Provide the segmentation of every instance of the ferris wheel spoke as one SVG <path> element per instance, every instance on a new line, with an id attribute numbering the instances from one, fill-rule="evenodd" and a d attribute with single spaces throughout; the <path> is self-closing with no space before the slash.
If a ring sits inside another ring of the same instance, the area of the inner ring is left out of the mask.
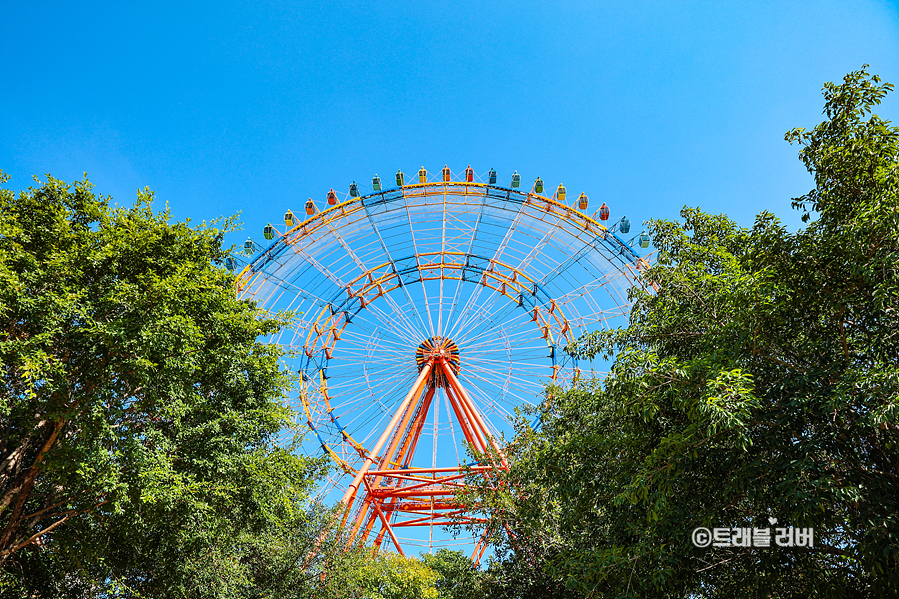
<path id="1" fill-rule="evenodd" d="M 420 270 L 421 266 L 419 260 L 419 249 L 415 234 L 415 229 L 409 209 L 408 202 L 405 205 L 405 211 L 416 260 Z M 427 314 L 429 327 L 426 327 L 420 313 L 418 315 L 422 325 L 425 330 L 430 330 L 431 336 L 435 336 L 434 328 L 429 305 L 427 299 L 427 292 L 425 288 L 424 280 L 420 277 L 423 295 L 425 300 L 425 310 Z M 405 290 L 411 304 L 415 307 L 415 303 L 411 299 L 405 285 L 400 286 Z M 417 306 L 415 311 L 418 313 Z"/>
<path id="2" fill-rule="evenodd" d="M 509 322 L 505 323 L 497 318 L 505 315 L 500 314 L 489 320 L 485 319 L 483 323 L 474 323 L 471 329 L 463 333 L 465 335 L 459 339 L 467 348 L 477 348 L 495 346 L 498 339 L 503 340 L 504 347 L 509 345 L 513 339 L 535 339 L 534 334 L 538 330 L 532 321 L 523 319 L 518 321 L 518 330 L 512 329 Z"/>
<path id="3" fill-rule="evenodd" d="M 301 256 L 307 263 L 311 265 L 339 288 L 343 290 L 346 286 L 339 277 L 324 266 L 310 254 L 303 249 L 298 247 L 293 250 Z"/>
<path id="4" fill-rule="evenodd" d="M 354 393 L 349 393 L 342 399 L 337 397 L 332 403 L 336 418 L 346 418 L 351 417 L 353 418 L 342 423 L 343 427 L 352 430 L 357 430 L 355 419 L 367 413 L 377 413 L 382 411 L 381 406 L 388 405 L 397 401 L 397 397 L 404 392 L 402 379 L 383 381 L 377 393 L 370 388 L 357 389 Z"/>
<path id="5" fill-rule="evenodd" d="M 386 327 L 377 327 L 360 324 L 356 327 L 358 331 L 348 327 L 341 336 L 341 340 L 348 344 L 360 345 L 370 352 L 370 344 L 376 342 L 381 346 L 385 346 L 396 351 L 403 351 L 409 344 L 408 340 L 397 335 L 395 330 L 392 330 Z"/>
<path id="6" fill-rule="evenodd" d="M 533 372 L 537 369 L 543 368 L 546 364 L 538 363 L 532 363 L 521 361 L 516 361 L 517 366 L 513 368 L 509 368 L 508 364 L 508 360 L 492 359 L 481 358 L 476 360 L 470 359 L 465 362 L 469 369 L 476 366 L 488 372 L 495 368 L 504 367 L 510 371 Z M 487 362 L 486 366 L 479 365 Z"/>
<path id="7" fill-rule="evenodd" d="M 377 306 L 373 302 L 368 305 L 368 309 L 380 318 L 381 322 L 392 327 L 392 331 L 396 336 L 400 336 L 406 343 L 413 344 L 417 344 L 424 340 L 420 330 L 410 321 L 405 317 L 405 313 L 400 308 L 391 298 L 387 300 L 393 309 L 393 315 L 387 313 Z"/>
<path id="8" fill-rule="evenodd" d="M 490 262 L 499 262 L 508 246 L 512 240 L 519 225 L 522 221 L 525 214 L 525 204 L 522 203 L 506 231 L 502 240 L 498 245 Z"/>
<path id="9" fill-rule="evenodd" d="M 553 225 L 550 225 L 547 231 L 537 244 L 535 244 L 531 250 L 519 264 L 517 268 L 523 272 L 526 272 L 530 264 L 536 256 L 540 254 L 553 238 L 555 233 L 559 230 L 558 224 L 560 219 L 556 217 Z"/>
<path id="10" fill-rule="evenodd" d="M 489 311 L 494 304 L 491 302 L 489 306 L 477 304 L 484 286 L 478 285 L 467 302 L 465 308 L 456 321 L 454 328 L 453 336 L 457 337 L 460 339 L 465 339 L 467 333 L 466 328 L 484 322 L 484 319 L 489 317 Z M 517 305 L 510 302 L 504 305 Z M 473 307 L 477 305 L 477 308 Z"/>
<path id="11" fill-rule="evenodd" d="M 366 205 L 365 211 L 372 229 L 376 234 L 385 255 L 391 264 L 396 264 L 387 247 L 381 234 L 380 229 L 375 223 L 370 211 Z M 411 297 L 405 285 L 401 285 L 406 297 L 418 318 L 422 326 L 422 330 L 425 330 L 425 324 L 417 307 Z M 409 220 L 410 233 L 413 238 L 413 247 L 415 246 L 414 239 L 414 233 L 412 230 L 411 217 Z M 396 307 L 395 302 L 392 304 L 396 313 L 400 315 L 401 311 Z M 392 303 L 392 299 L 388 299 L 388 303 Z M 408 207 L 406 207 L 406 212 L 408 217 Z M 410 328 L 414 331 L 414 326 Z"/>
<path id="12" fill-rule="evenodd" d="M 354 362 L 382 362 L 386 364 L 394 364 L 398 358 L 404 357 L 408 352 L 406 343 L 398 344 L 388 337 L 374 335 L 358 336 L 347 335 L 340 340 L 344 341 L 337 350 L 332 351 L 332 360 L 331 364 L 333 368 L 339 368 L 342 363 L 351 366 Z M 370 352 L 372 348 L 377 348 L 377 355 L 373 356 Z"/>
<path id="13" fill-rule="evenodd" d="M 459 455 L 459 445 L 456 440 L 454 419 L 448 418 L 450 424 L 449 427 L 452 443 L 458 465 L 463 463 Z M 447 414 L 451 414 L 448 396 L 446 393 L 442 393 Z"/>
<path id="14" fill-rule="evenodd" d="M 271 305 L 273 298 L 277 301 L 284 293 L 291 292 L 295 294 L 294 299 L 284 309 L 289 310 L 293 309 L 304 301 L 323 306 L 327 304 L 329 300 L 319 294 L 317 289 L 306 287 L 301 287 L 286 278 L 273 274 L 267 276 L 268 282 L 271 282 L 271 292 L 259 302 L 263 305 Z M 332 295 L 337 292 L 337 287 L 331 286 Z M 279 289 L 281 292 L 276 298 L 275 295 Z"/>
<path id="15" fill-rule="evenodd" d="M 375 300 L 366 305 L 366 309 L 370 317 L 361 312 L 354 318 L 362 326 L 389 331 L 391 336 L 402 340 L 402 344 L 417 345 L 423 339 L 422 330 L 406 317 L 409 311 L 404 309 L 391 298 L 384 296 L 392 311 L 388 312 L 378 306 Z"/>
<path id="16" fill-rule="evenodd" d="M 331 222 L 328 222 L 327 227 L 333 237 L 337 240 L 339 244 L 356 265 L 360 273 L 364 273 L 369 270 L 361 259 L 356 254 L 352 247 L 346 242 Z"/>
<path id="17" fill-rule="evenodd" d="M 508 395 L 513 397 L 518 401 L 517 405 L 535 405 L 534 398 L 528 399 L 509 389 L 500 387 L 503 391 L 502 396 Z M 467 379 L 474 379 L 488 384 L 489 385 L 495 384 L 490 380 L 474 375 L 469 375 L 464 378 L 473 389 L 480 389 L 477 385 L 472 383 L 472 381 Z M 478 393 L 482 394 L 482 397 L 487 397 L 483 395 L 484 391 L 478 390 Z M 497 402 L 502 401 L 502 398 L 497 398 Z"/>
<path id="18" fill-rule="evenodd" d="M 472 342 L 486 335 L 489 335 L 491 330 L 502 325 L 502 320 L 507 317 L 510 313 L 521 308 L 516 304 L 509 303 L 501 306 L 491 313 L 481 314 L 474 314 L 472 318 L 464 324 L 467 328 L 459 330 L 457 335 L 460 339 L 459 343 L 467 343 Z M 530 321 L 521 323 L 524 326 L 530 326 Z M 519 318 L 523 321 L 525 317 L 522 314 Z"/>
<path id="19" fill-rule="evenodd" d="M 474 225 L 471 230 L 471 234 L 469 238 L 465 252 L 466 257 L 467 256 L 471 255 L 474 244 L 479 228 L 484 216 L 484 212 L 486 204 L 486 198 L 481 203 L 477 218 Z M 462 284 L 464 278 L 460 277 L 458 278 L 450 307 L 451 311 L 447 316 L 447 325 L 449 325 L 450 320 L 454 314 Z"/>
<path id="20" fill-rule="evenodd" d="M 495 414 L 499 415 L 501 419 L 508 423 L 513 421 L 514 415 L 506 409 L 490 399 L 485 392 L 475 387 L 471 395 L 480 412 L 484 415 L 484 419 L 492 436 L 496 437 L 500 437 L 500 431 L 490 414 Z"/>
<path id="21" fill-rule="evenodd" d="M 525 372 L 515 373 L 510 369 L 503 371 L 499 371 L 491 369 L 479 370 L 473 368 L 469 368 L 463 372 L 465 376 L 473 377 L 485 382 L 491 382 L 498 385 L 497 380 L 505 381 L 510 384 L 514 383 L 517 385 L 530 385 L 535 387 L 531 378 L 527 377 Z"/>
<path id="22" fill-rule="evenodd" d="M 346 419 L 346 423 L 340 425 L 353 436 L 358 436 L 359 433 L 368 434 L 362 441 L 363 446 L 370 441 L 371 430 L 373 430 L 372 424 L 382 423 L 382 421 L 391 415 L 385 410 L 372 409 L 371 404 L 366 404 L 362 406 L 346 406 L 350 409 L 344 409 L 339 417 Z"/>
<path id="23" fill-rule="evenodd" d="M 518 305 L 500 294 L 495 292 L 489 294 L 486 300 L 480 304 L 477 310 L 469 310 L 469 315 L 465 321 L 460 324 L 460 332 L 458 333 L 461 337 L 464 326 L 474 323 L 482 323 L 485 315 L 489 316 L 496 313 L 494 309 L 498 301 L 504 301 L 497 310 L 512 307 L 518 307 Z M 480 286 L 474 299 L 475 305 L 480 299 L 480 297 L 486 286 Z"/>
<path id="24" fill-rule="evenodd" d="M 501 257 L 511 241 L 519 223 L 523 216 L 524 212 L 524 204 L 521 204 L 517 213 L 506 231 L 502 240 L 498 245 L 490 261 L 491 263 L 495 263 L 499 262 Z M 480 296 L 483 287 L 477 286 L 472 295 L 466 303 L 465 307 L 456 319 L 457 323 L 467 316 L 473 308 Z M 471 241 L 473 245 L 474 237 Z"/>
<path id="25" fill-rule="evenodd" d="M 364 445 L 368 444 L 373 436 L 379 428 L 392 414 L 392 410 L 380 409 L 373 409 L 374 404 L 367 403 L 361 406 L 361 410 L 343 426 L 353 433 L 362 433 L 367 435 L 360 442 Z M 389 390 L 389 394 L 396 397 L 400 397 L 404 392 L 395 388 Z M 357 410 L 344 410 L 344 414 L 355 412 Z M 360 402 L 365 400 L 360 399 L 355 402 Z"/>
<path id="26" fill-rule="evenodd" d="M 446 192 L 443 195 L 442 219 L 441 242 L 441 255 L 445 254 L 447 247 L 446 231 L 448 222 L 447 219 L 447 211 Z M 440 280 L 439 304 L 438 317 L 437 334 L 442 336 L 443 303 L 444 277 L 441 275 Z"/>

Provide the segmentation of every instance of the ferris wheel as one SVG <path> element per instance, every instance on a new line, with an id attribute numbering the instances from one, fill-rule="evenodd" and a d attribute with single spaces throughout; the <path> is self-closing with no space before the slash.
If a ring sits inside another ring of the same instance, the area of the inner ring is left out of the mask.
<path id="1" fill-rule="evenodd" d="M 402 554 L 404 546 L 434 546 L 436 529 L 453 521 L 478 520 L 453 501 L 467 467 L 475 471 L 506 467 L 497 438 L 508 429 L 517 407 L 539 404 L 547 384 L 565 387 L 579 375 L 581 365 L 564 348 L 583 332 L 625 325 L 630 308 L 628 289 L 642 285 L 639 273 L 648 263 L 640 255 L 650 242 L 646 231 L 628 238 L 630 223 L 626 216 L 608 226 L 611 211 L 605 203 L 590 217 L 586 193 L 569 205 L 563 184 L 548 196 L 539 176 L 527 191 L 517 171 L 502 181 L 494 170 L 477 177 L 470 166 L 457 175 L 445 166 L 435 178 L 422 167 L 411 182 L 401 170 L 386 185 L 376 174 L 369 189 L 353 182 L 346 193 L 331 190 L 319 200 L 309 199 L 298 213 L 286 211 L 283 230 L 268 223 L 263 231 L 267 247 L 247 239 L 244 257 L 229 258 L 227 266 L 238 272 L 237 295 L 255 300 L 264 310 L 290 310 L 299 315 L 294 328 L 275 334 L 270 341 L 291 351 L 290 368 L 299 374 L 301 387 L 291 401 L 299 418 L 311 431 L 312 442 L 330 455 L 338 466 L 327 489 L 336 489 L 345 505 L 343 523 L 354 542 L 373 541 L 377 547 L 388 537 Z M 475 464 L 465 447 L 492 454 L 491 459 Z M 477 559 L 483 551 L 482 542 L 474 550 Z"/>

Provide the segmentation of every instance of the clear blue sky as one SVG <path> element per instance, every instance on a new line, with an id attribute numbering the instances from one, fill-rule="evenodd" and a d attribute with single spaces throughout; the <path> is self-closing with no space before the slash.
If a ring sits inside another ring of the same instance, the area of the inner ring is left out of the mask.
<path id="1" fill-rule="evenodd" d="M 886 80 L 899 83 L 899 9 L 879 1 L 627 2 L 479 2 L 207 2 L 4 2 L 0 12 L 4 91 L 0 96 L 0 167 L 12 175 L 11 189 L 27 188 L 34 173 L 74 180 L 86 171 L 98 190 L 130 205 L 137 188 L 149 185 L 179 218 L 200 220 L 240 211 L 248 233 L 261 240 L 261 227 L 311 196 L 321 201 L 330 187 L 344 191 L 352 179 L 367 184 L 375 172 L 387 178 L 399 168 L 410 174 L 423 164 L 433 173 L 447 162 L 456 173 L 471 163 L 479 174 L 494 166 L 505 177 L 516 168 L 528 183 L 539 174 L 551 189 L 563 181 L 573 196 L 583 191 L 637 222 L 647 217 L 673 217 L 684 203 L 728 213 L 747 226 L 760 209 L 772 210 L 796 227 L 788 199 L 805 192 L 812 183 L 782 134 L 793 126 L 812 126 L 821 120 L 821 85 L 867 63 Z M 899 103 L 891 96 L 879 112 L 887 118 L 895 117 Z"/>

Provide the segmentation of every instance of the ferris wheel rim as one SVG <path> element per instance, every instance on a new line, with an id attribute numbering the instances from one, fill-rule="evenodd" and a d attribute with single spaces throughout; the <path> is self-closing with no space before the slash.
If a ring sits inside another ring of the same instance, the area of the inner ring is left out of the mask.
<path id="1" fill-rule="evenodd" d="M 460 194 L 465 195 L 489 197 L 489 190 L 493 189 L 507 194 L 506 200 L 511 200 L 511 196 L 524 199 L 516 203 L 524 203 L 531 199 L 547 204 L 545 209 L 539 202 L 531 205 L 536 208 L 543 208 L 547 212 L 551 212 L 553 207 L 558 211 L 554 215 L 566 218 L 578 227 L 578 223 L 570 215 L 576 215 L 583 223 L 580 227 L 586 232 L 594 235 L 599 239 L 610 244 L 619 257 L 627 255 L 628 260 L 622 262 L 641 270 L 648 268 L 648 262 L 642 258 L 624 241 L 604 225 L 581 211 L 554 198 L 531 192 L 524 192 L 511 188 L 477 182 L 439 182 L 413 183 L 402 186 L 353 197 L 310 215 L 304 220 L 296 224 L 277 239 L 245 266 L 236 278 L 236 291 L 239 296 L 249 283 L 250 278 L 287 248 L 294 233 L 305 234 L 316 229 L 316 221 L 322 221 L 320 225 L 325 224 L 324 217 L 344 216 L 346 209 L 358 204 L 365 207 L 366 201 L 381 197 L 381 204 L 402 199 L 421 197 L 421 195 L 412 193 L 406 195 L 405 190 L 424 190 L 434 188 L 444 188 L 448 194 L 450 189 L 467 188 L 479 188 L 485 190 L 483 194 Z M 402 195 L 392 198 L 398 191 Z"/>
<path id="2" fill-rule="evenodd" d="M 589 240 L 600 243 L 611 252 L 603 257 L 609 262 L 638 273 L 649 265 L 645 259 L 639 257 L 629 245 L 598 221 L 575 208 L 552 197 L 502 186 L 470 181 L 441 181 L 409 184 L 347 199 L 312 214 L 283 233 L 246 266 L 236 277 L 236 291 L 238 295 L 247 293 L 255 278 L 265 274 L 265 268 L 299 240 L 357 210 L 365 209 L 434 196 L 451 196 L 486 202 L 491 199 L 529 207 L 561 219 L 588 236 Z M 470 269 L 472 259 L 493 263 L 498 261 L 472 253 L 443 251 L 418 253 L 397 259 L 389 258 L 388 262 L 369 270 L 368 274 L 380 267 L 391 267 L 395 276 L 399 276 L 396 263 L 415 260 L 416 270 L 421 271 L 420 257 L 453 255 L 465 258 L 465 267 Z M 303 398 L 304 410 L 308 418 L 307 423 L 319 439 L 323 448 L 340 464 L 346 473 L 355 472 L 354 468 L 330 449 L 314 426 L 307 401 Z M 333 409 L 328 409 L 331 419 L 340 430 L 344 440 L 364 458 L 368 452 L 363 445 L 345 433 L 333 413 Z M 343 290 L 322 305 L 322 315 L 328 308 L 334 314 L 334 306 Z M 533 295 L 537 296 L 539 283 L 522 271 L 522 276 L 534 284 Z M 351 284 L 364 278 L 367 273 L 363 272 L 354 279 Z M 318 368 L 319 373 L 324 377 L 324 369 Z M 442 260 L 441 270 L 448 266 Z M 360 311 L 366 305 L 361 301 Z M 446 278 L 442 275 L 436 278 L 442 280 Z"/>

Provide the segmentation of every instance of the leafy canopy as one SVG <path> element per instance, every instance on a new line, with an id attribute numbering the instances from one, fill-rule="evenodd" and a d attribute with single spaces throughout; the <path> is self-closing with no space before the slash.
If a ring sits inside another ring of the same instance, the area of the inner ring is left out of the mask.
<path id="1" fill-rule="evenodd" d="M 257 341 L 287 324 L 287 319 L 260 314 L 251 302 L 235 299 L 232 276 L 220 267 L 226 255 L 221 241 L 232 220 L 192 226 L 189 222 L 171 223 L 169 211 L 153 212 L 151 192 L 141 191 L 133 208 L 110 207 L 108 198 L 97 197 L 86 180 L 70 185 L 51 178 L 19 195 L 0 188 L 0 565 L 0 587 L 5 595 L 91 596 L 104 590 L 130 596 L 252 596 L 253 585 L 300 584 L 297 554 L 316 537 L 307 492 L 320 466 L 272 446 L 273 435 L 289 422 L 290 414 L 280 400 L 291 381 L 279 365 L 280 349 Z"/>
<path id="2" fill-rule="evenodd" d="M 636 301 L 628 328 L 588 335 L 568 349 L 573 354 L 615 356 L 612 369 L 605 381 L 591 381 L 541 406 L 544 427 L 537 433 L 522 423 L 515 443 L 509 447 L 513 465 L 505 484 L 482 485 L 480 501 L 495 508 L 490 527 L 495 539 L 540 579 L 555 580 L 577 596 L 792 596 L 853 597 L 894 595 L 899 586 L 899 213 L 899 129 L 871 113 L 892 87 L 863 69 L 824 87 L 826 120 L 812 130 L 794 129 L 785 138 L 801 145 L 800 157 L 814 177 L 815 188 L 792 204 L 803 212 L 807 227 L 791 233 L 770 213 L 762 212 L 751 229 L 740 227 L 727 218 L 685 207 L 681 222 L 653 221 L 650 228 L 660 253 L 645 275 L 654 293 L 634 292 Z M 695 527 L 770 527 L 770 517 L 779 527 L 814 528 L 814 548 L 698 548 L 689 537 Z"/>

